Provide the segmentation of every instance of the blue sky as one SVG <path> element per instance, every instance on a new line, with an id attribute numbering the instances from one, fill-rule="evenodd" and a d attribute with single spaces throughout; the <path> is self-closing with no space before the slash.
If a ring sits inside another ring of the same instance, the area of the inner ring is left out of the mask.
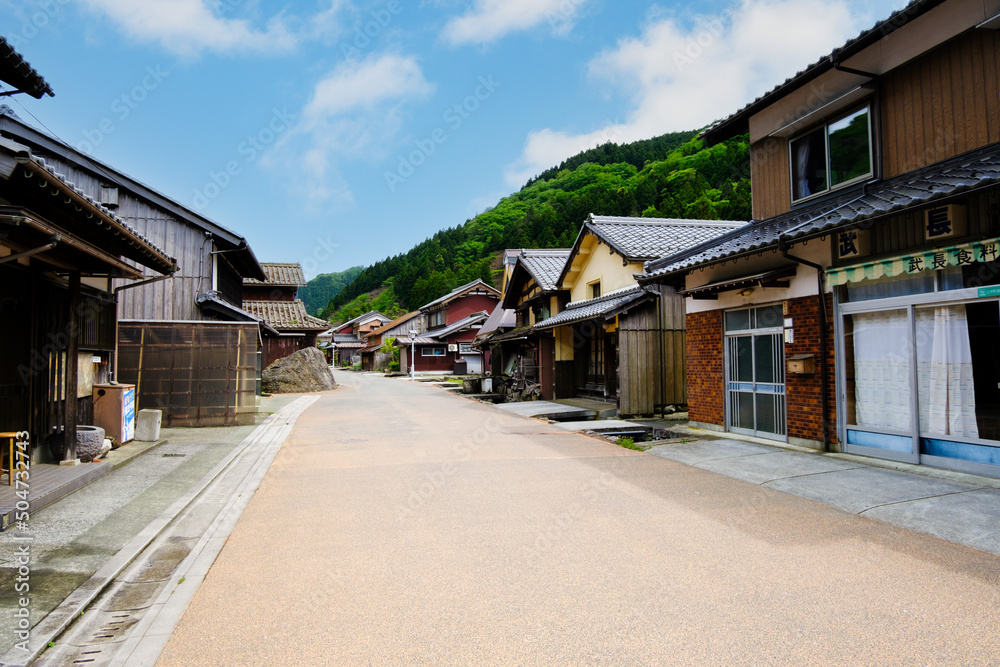
<path id="1" fill-rule="evenodd" d="M 51 85 L 57 96 L 39 101 L 20 95 L 8 102 L 20 117 L 246 237 L 261 261 L 302 262 L 308 277 L 401 253 L 441 229 L 458 225 L 520 188 L 529 177 L 581 150 L 607 141 L 624 142 L 702 126 L 729 114 L 901 6 L 903 0 L 755 0 L 684 3 L 594 0 L 308 0 L 300 3 L 265 0 L 0 0 L 2 33 Z"/>

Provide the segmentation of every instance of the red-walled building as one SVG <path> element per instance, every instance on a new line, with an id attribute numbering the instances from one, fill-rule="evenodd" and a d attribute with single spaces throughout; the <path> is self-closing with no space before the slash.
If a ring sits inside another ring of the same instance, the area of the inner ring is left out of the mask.
<path id="1" fill-rule="evenodd" d="M 426 324 L 426 330 L 413 339 L 408 336 L 397 337 L 396 344 L 401 348 L 400 368 L 409 371 L 411 351 L 415 352 L 415 373 L 459 373 L 480 374 L 484 367 L 483 353 L 472 348 L 472 344 L 480 328 L 500 301 L 500 292 L 480 279 L 459 287 L 442 297 L 423 306 L 420 311 Z"/>

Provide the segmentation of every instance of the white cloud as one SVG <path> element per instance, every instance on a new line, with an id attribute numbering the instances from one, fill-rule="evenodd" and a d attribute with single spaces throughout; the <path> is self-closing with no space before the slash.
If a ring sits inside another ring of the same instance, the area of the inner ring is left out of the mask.
<path id="1" fill-rule="evenodd" d="M 477 0 L 476 6 L 461 16 L 453 19 L 446 25 L 443 31 L 444 38 L 453 45 L 470 44 L 485 44 L 496 40 L 512 32 L 529 29 L 547 22 L 557 34 L 566 33 L 572 26 L 572 22 L 581 6 L 588 0 Z"/>
<path id="2" fill-rule="evenodd" d="M 255 29 L 248 21 L 221 17 L 213 12 L 206 0 L 83 0 L 87 6 L 106 15 L 135 40 L 159 43 L 163 48 L 183 56 L 196 56 L 205 51 L 226 52 L 256 51 L 265 52 L 284 51 L 294 47 L 297 41 L 279 17 L 271 18 L 265 30 Z"/>
<path id="3" fill-rule="evenodd" d="M 384 55 L 377 58 L 370 58 L 363 61 L 347 60 L 317 85 L 312 97 L 305 110 L 306 122 L 312 122 L 357 109 L 370 109 L 387 100 L 421 97 L 429 93 L 434 89 L 425 79 L 418 63 L 412 58 L 390 55 Z"/>
<path id="4" fill-rule="evenodd" d="M 590 62 L 589 71 L 592 79 L 607 82 L 613 91 L 627 91 L 632 109 L 624 122 L 609 123 L 601 130 L 579 134 L 549 129 L 530 132 L 521 156 L 504 171 L 509 185 L 520 186 L 531 177 L 580 151 L 610 140 L 619 143 L 648 138 L 672 131 L 697 129 L 728 115 L 865 29 L 900 5 L 902 0 L 883 1 L 875 4 L 853 0 L 742 0 L 724 15 L 699 17 L 682 23 L 674 17 L 654 16 L 639 36 L 621 40 L 615 48 L 601 53 Z"/>
<path id="5" fill-rule="evenodd" d="M 343 158 L 379 159 L 395 142 L 406 120 L 405 106 L 431 94 L 435 88 L 424 77 L 421 67 L 414 58 L 384 53 L 361 61 L 347 60 L 316 84 L 312 95 L 303 112 L 300 124 L 280 141 L 266 158 L 264 164 L 289 167 L 288 172 L 298 175 L 305 171 L 303 179 L 296 176 L 296 186 L 311 203 L 318 204 L 331 199 L 347 202 L 352 200 L 349 185 L 340 172 L 338 164 Z"/>

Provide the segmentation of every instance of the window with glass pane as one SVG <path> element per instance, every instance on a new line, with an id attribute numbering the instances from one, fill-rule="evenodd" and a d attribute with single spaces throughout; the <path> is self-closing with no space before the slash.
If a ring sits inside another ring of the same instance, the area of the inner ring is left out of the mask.
<path id="1" fill-rule="evenodd" d="M 872 172 L 871 163 L 869 113 L 867 108 L 829 125 L 828 134 L 830 166 L 830 187 L 835 187 L 840 184 L 868 175 Z"/>
<path id="2" fill-rule="evenodd" d="M 826 163 L 827 165 L 825 128 L 820 128 L 791 142 L 791 153 L 793 173 L 793 198 L 797 200 L 827 190 Z"/>
<path id="3" fill-rule="evenodd" d="M 797 201 L 867 176 L 872 173 L 872 151 L 869 107 L 865 107 L 831 123 L 818 128 L 789 142 L 793 201 Z"/>
<path id="4" fill-rule="evenodd" d="M 998 383 L 1000 364 L 996 354 L 996 341 L 1000 335 L 1000 310 L 996 301 L 963 305 L 943 305 L 916 309 L 918 398 L 921 435 L 932 437 L 980 438 L 994 440 L 1000 437 L 1000 390 Z"/>
<path id="5" fill-rule="evenodd" d="M 907 310 L 899 310 L 857 314 L 845 318 L 846 391 L 847 399 L 845 407 L 847 423 L 861 427 L 905 432 L 912 430 L 912 351 L 910 325 Z"/>

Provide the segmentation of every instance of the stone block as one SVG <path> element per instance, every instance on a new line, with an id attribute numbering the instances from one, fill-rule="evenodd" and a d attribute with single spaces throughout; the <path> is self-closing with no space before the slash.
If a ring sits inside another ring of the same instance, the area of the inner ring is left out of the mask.
<path id="1" fill-rule="evenodd" d="M 162 411 L 155 409 L 143 409 L 138 411 L 136 422 L 135 435 L 135 441 L 151 442 L 159 439 L 162 416 Z"/>

